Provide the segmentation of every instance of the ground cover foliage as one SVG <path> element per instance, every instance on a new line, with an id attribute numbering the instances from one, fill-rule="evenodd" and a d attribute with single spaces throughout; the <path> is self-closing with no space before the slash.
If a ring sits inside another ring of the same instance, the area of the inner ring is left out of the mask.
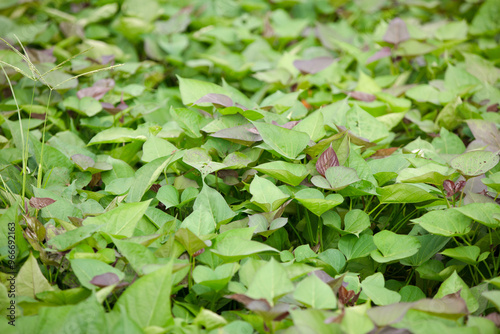
<path id="1" fill-rule="evenodd" d="M 150 0 L 30 1 L 8 0 L 0 3 L 0 148 L 0 247 L 1 267 L 0 301 L 2 317 L 8 315 L 10 303 L 16 303 L 15 327 L 0 321 L 1 333 L 449 333 L 496 333 L 500 322 L 500 258 L 500 205 L 499 61 L 500 1 L 422 1 L 262 0 L 176 1 Z M 15 300 L 11 296 L 11 272 L 15 277 Z M 9 252 L 9 240 L 15 236 L 15 251 Z"/>

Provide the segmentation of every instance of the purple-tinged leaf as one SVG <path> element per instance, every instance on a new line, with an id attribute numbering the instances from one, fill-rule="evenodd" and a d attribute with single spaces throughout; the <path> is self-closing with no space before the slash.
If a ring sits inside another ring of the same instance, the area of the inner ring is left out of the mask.
<path id="1" fill-rule="evenodd" d="M 497 327 L 498 328 L 500 328 L 500 313 L 496 312 L 494 312 L 489 314 L 485 317 L 485 318 L 492 321 Z"/>
<path id="2" fill-rule="evenodd" d="M 281 320 L 288 315 L 288 311 L 290 306 L 291 305 L 282 303 L 278 304 L 273 307 L 270 306 L 269 302 L 265 299 L 255 299 L 247 296 L 243 294 L 234 294 L 225 296 L 225 298 L 232 299 L 237 301 L 243 304 L 248 309 L 262 316 L 262 317 L 277 321 Z"/>
<path id="3" fill-rule="evenodd" d="M 382 49 L 378 51 L 373 55 L 367 59 L 366 64 L 369 64 L 383 58 L 385 58 L 391 55 L 391 48 L 387 47 L 383 47 Z"/>
<path id="4" fill-rule="evenodd" d="M 322 270 L 317 270 L 315 271 L 307 274 L 310 275 L 316 275 L 322 281 L 327 284 L 333 281 L 335 279 L 332 277 L 324 271 Z"/>
<path id="5" fill-rule="evenodd" d="M 495 104 L 490 105 L 487 107 L 487 111 L 490 112 L 497 112 L 499 108 L 499 103 L 495 103 Z"/>
<path id="6" fill-rule="evenodd" d="M 102 288 L 108 286 L 113 285 L 119 283 L 120 280 L 118 276 L 114 273 L 109 272 L 100 275 L 94 276 L 90 282 L 92 284 Z"/>
<path id="7" fill-rule="evenodd" d="M 112 88 L 104 87 L 94 86 L 92 87 L 84 88 L 78 91 L 77 96 L 80 100 L 84 97 L 91 97 L 97 100 L 99 100 L 104 97 L 104 95 Z"/>
<path id="8" fill-rule="evenodd" d="M 399 147 L 392 147 L 390 148 L 380 149 L 375 152 L 370 158 L 377 159 L 379 159 L 387 157 L 393 154 Z"/>
<path id="9" fill-rule="evenodd" d="M 113 55 L 105 55 L 101 57 L 101 64 L 105 65 L 107 64 L 114 65 L 115 60 L 115 56 Z"/>
<path id="10" fill-rule="evenodd" d="M 403 20 L 399 18 L 394 18 L 389 24 L 386 34 L 384 35 L 383 40 L 394 45 L 398 45 L 403 42 L 410 39 L 410 36 L 406 24 Z"/>
<path id="11" fill-rule="evenodd" d="M 230 107 L 234 105 L 234 104 L 233 100 L 229 97 L 223 94 L 209 93 L 199 99 L 195 102 L 192 104 L 197 105 L 198 105 L 202 103 L 210 103 L 219 108 L 224 107 Z"/>
<path id="12" fill-rule="evenodd" d="M 290 121 L 282 125 L 279 125 L 276 121 L 272 121 L 272 124 L 283 128 L 289 129 L 289 130 L 296 126 L 301 121 Z"/>
<path id="13" fill-rule="evenodd" d="M 373 102 L 376 98 L 376 96 L 372 94 L 356 91 L 354 91 L 349 94 L 352 98 L 353 98 L 360 101 L 369 102 Z"/>
<path id="14" fill-rule="evenodd" d="M 325 176 L 326 172 L 327 169 L 331 167 L 338 166 L 339 166 L 339 163 L 337 155 L 334 150 L 330 145 L 319 157 L 316 163 L 316 170 L 323 176 Z"/>
<path id="15" fill-rule="evenodd" d="M 249 146 L 258 141 L 262 141 L 262 137 L 259 134 L 253 133 L 250 129 L 255 127 L 251 124 L 244 124 L 244 125 L 223 129 L 212 134 L 210 136 L 217 138 L 222 138 L 242 145 Z"/>
<path id="16" fill-rule="evenodd" d="M 26 48 L 26 52 L 28 53 L 30 60 L 34 63 L 54 63 L 58 60 L 53 56 L 53 48 L 42 50 L 40 50 L 32 48 Z"/>
<path id="17" fill-rule="evenodd" d="M 482 120 L 468 120 L 467 124 L 475 138 L 475 140 L 469 144 L 469 150 L 480 147 L 487 146 L 485 149 L 494 152 L 500 150 L 500 132 L 494 123 Z"/>
<path id="18" fill-rule="evenodd" d="M 123 94 L 122 92 L 121 101 L 116 107 L 109 103 L 102 102 L 101 104 L 104 110 L 105 110 L 111 114 L 114 115 L 121 111 L 122 111 L 128 108 L 129 106 L 124 102 L 123 98 Z"/>
<path id="19" fill-rule="evenodd" d="M 466 182 L 465 180 L 462 180 L 455 183 L 454 188 L 455 193 L 459 193 L 460 192 L 464 189 Z"/>
<path id="20" fill-rule="evenodd" d="M 235 106 L 243 110 L 248 110 L 248 108 L 244 106 L 239 103 L 235 103 Z"/>
<path id="21" fill-rule="evenodd" d="M 158 193 L 159 190 L 161 186 L 160 184 L 152 184 L 149 190 L 154 191 L 152 192 Z"/>
<path id="22" fill-rule="evenodd" d="M 196 257 L 200 255 L 205 252 L 205 248 L 203 248 L 193 253 L 193 257 Z"/>
<path id="23" fill-rule="evenodd" d="M 72 156 L 71 155 L 71 159 L 82 171 L 86 171 L 89 168 L 94 166 L 95 165 L 95 161 L 90 157 L 86 156 L 82 154 L 76 154 Z"/>
<path id="24" fill-rule="evenodd" d="M 76 96 L 80 99 L 87 96 L 99 100 L 104 97 L 105 94 L 115 86 L 115 83 L 113 79 L 102 79 L 98 81 L 91 87 L 85 88 L 78 91 Z"/>
<path id="25" fill-rule="evenodd" d="M 469 313 L 465 300 L 459 295 L 460 292 L 447 295 L 439 299 L 422 299 L 418 301 L 413 305 L 412 309 L 423 311 L 427 313 L 434 314 L 441 316 L 444 316 L 448 318 L 458 318 Z"/>
<path id="26" fill-rule="evenodd" d="M 260 298 L 262 299 L 255 299 L 247 296 L 243 294 L 231 294 L 233 295 L 229 295 L 225 296 L 225 298 L 232 299 L 237 301 L 243 304 L 247 308 L 250 310 L 255 311 L 265 312 L 270 311 L 271 307 L 269 303 L 266 299 Z"/>
<path id="27" fill-rule="evenodd" d="M 326 56 L 322 57 L 320 57 L 312 59 L 306 60 L 296 60 L 292 63 L 297 69 L 303 73 L 307 73 L 312 74 L 316 73 L 326 68 L 332 64 L 334 60 L 333 58 Z"/>
<path id="28" fill-rule="evenodd" d="M 409 309 L 415 304 L 410 302 L 409 302 L 403 303 L 398 303 L 387 305 L 374 307 L 368 310 L 367 309 L 367 314 L 374 323 L 379 327 L 383 327 L 400 322 L 404 317 Z"/>
<path id="29" fill-rule="evenodd" d="M 455 184 L 453 181 L 449 180 L 445 180 L 443 183 L 443 187 L 446 192 L 447 197 L 450 197 L 454 195 L 455 193 Z"/>
<path id="30" fill-rule="evenodd" d="M 34 239 L 40 242 L 43 242 L 45 238 L 46 234 L 46 230 L 44 226 L 36 217 L 32 217 L 28 215 L 23 215 L 25 222 L 28 227 L 29 228 L 24 231 L 26 232 L 30 232 L 31 230 L 30 236 Z"/>
<path id="31" fill-rule="evenodd" d="M 56 201 L 51 198 L 42 198 L 32 197 L 29 201 L 30 206 L 36 209 L 41 209 L 48 206 L 52 204 Z"/>

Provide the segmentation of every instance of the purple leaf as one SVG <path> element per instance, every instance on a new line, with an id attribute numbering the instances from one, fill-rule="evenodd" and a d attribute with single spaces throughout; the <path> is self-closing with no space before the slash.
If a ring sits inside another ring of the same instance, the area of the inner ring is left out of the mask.
<path id="1" fill-rule="evenodd" d="M 195 102 L 194 101 L 194 105 L 197 105 L 203 103 L 211 103 L 216 107 L 230 107 L 234 105 L 234 103 L 231 98 L 223 94 L 209 93 L 199 99 Z"/>
<path id="2" fill-rule="evenodd" d="M 322 270 L 317 270 L 313 272 L 308 274 L 309 275 L 315 275 L 323 281 L 323 282 L 328 284 L 334 280 L 334 278 L 332 277 L 324 271 Z"/>
<path id="3" fill-rule="evenodd" d="M 243 294 L 231 294 L 233 295 L 229 295 L 225 296 L 226 298 L 235 300 L 241 303 L 250 310 L 255 311 L 264 311 L 264 312 L 268 311 L 272 308 L 271 307 L 267 300 L 263 299 L 264 298 L 259 299 L 255 299 L 247 296 Z"/>
<path id="4" fill-rule="evenodd" d="M 114 87 L 115 83 L 113 79 L 102 79 L 98 81 L 91 87 L 85 88 L 78 91 L 76 96 L 80 99 L 87 96 L 99 100 L 104 97 L 105 94 Z"/>
<path id="5" fill-rule="evenodd" d="M 296 126 L 301 121 L 290 121 L 282 125 L 279 125 L 276 121 L 272 121 L 272 124 L 283 128 L 289 129 L 289 130 Z"/>
<path id="6" fill-rule="evenodd" d="M 101 57 L 101 62 L 104 66 L 105 65 L 109 63 L 111 64 L 109 65 L 114 65 L 115 56 L 113 55 L 105 55 Z"/>
<path id="7" fill-rule="evenodd" d="M 495 152 L 500 149 L 500 132 L 496 127 L 495 123 L 482 120 L 468 120 L 467 124 L 475 138 L 475 140 L 469 145 L 469 149 L 478 147 L 487 146 L 486 149 L 490 151 Z"/>
<path id="8" fill-rule="evenodd" d="M 352 98 L 353 98 L 360 101 L 369 102 L 373 102 L 376 98 L 376 96 L 371 94 L 357 91 L 354 91 L 349 94 Z"/>
<path id="9" fill-rule="evenodd" d="M 455 193 L 461 192 L 463 190 L 466 183 L 466 181 L 462 180 L 455 183 L 454 188 Z"/>
<path id="10" fill-rule="evenodd" d="M 326 68 L 332 64 L 334 60 L 333 58 L 325 56 L 307 60 L 296 60 L 292 63 L 297 69 L 303 73 L 307 73 L 312 74 L 316 73 Z"/>
<path id="11" fill-rule="evenodd" d="M 122 111 L 128 108 L 129 106 L 124 102 L 123 98 L 123 94 L 122 92 L 121 101 L 116 107 L 109 103 L 102 102 L 101 104 L 104 110 L 114 115 L 121 111 Z"/>
<path id="12" fill-rule="evenodd" d="M 32 197 L 29 201 L 30 206 L 36 209 L 41 209 L 48 206 L 52 204 L 56 201 L 51 198 L 44 198 Z"/>
<path id="13" fill-rule="evenodd" d="M 450 197 L 454 195 L 455 193 L 455 184 L 453 181 L 449 180 L 445 180 L 443 183 L 443 187 L 446 192 L 447 197 Z"/>
<path id="14" fill-rule="evenodd" d="M 339 163 L 338 158 L 333 148 L 330 146 L 321 154 L 316 163 L 316 168 L 318 172 L 319 173 L 323 176 L 325 176 L 326 170 L 331 167 L 338 166 L 339 166 Z"/>
<path id="15" fill-rule="evenodd" d="M 98 275 L 93 277 L 90 283 L 99 287 L 104 287 L 112 285 L 119 283 L 120 279 L 119 278 L 116 274 L 109 272 L 104 274 Z"/>
<path id="16" fill-rule="evenodd" d="M 222 138 L 242 145 L 249 146 L 258 141 L 262 141 L 262 137 L 258 134 L 254 133 L 249 129 L 254 128 L 252 124 L 246 124 L 238 126 L 224 129 L 210 135 L 211 136 L 217 138 Z"/>
<path id="17" fill-rule="evenodd" d="M 369 64 L 383 58 L 387 57 L 391 55 L 391 48 L 387 47 L 383 47 L 383 48 L 375 53 L 375 54 L 368 58 L 366 64 Z"/>
<path id="18" fill-rule="evenodd" d="M 386 33 L 383 38 L 383 40 L 394 45 L 398 45 L 406 40 L 411 39 L 406 25 L 404 21 L 399 18 L 395 18 L 390 22 Z"/>

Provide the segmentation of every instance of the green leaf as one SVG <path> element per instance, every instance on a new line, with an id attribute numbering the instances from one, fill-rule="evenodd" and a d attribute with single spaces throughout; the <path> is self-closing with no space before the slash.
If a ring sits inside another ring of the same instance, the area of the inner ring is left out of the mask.
<path id="1" fill-rule="evenodd" d="M 196 235 L 199 236 L 203 236 L 215 232 L 216 226 L 217 225 L 213 217 L 209 211 L 199 209 L 193 211 L 189 216 L 184 219 L 180 227 L 188 229 Z"/>
<path id="2" fill-rule="evenodd" d="M 178 242 L 182 244 L 191 257 L 195 252 L 207 247 L 207 244 L 202 240 L 195 234 L 191 230 L 184 228 L 180 228 L 175 234 L 175 238 Z"/>
<path id="3" fill-rule="evenodd" d="M 196 283 L 209 287 L 215 291 L 219 291 L 225 287 L 229 282 L 233 276 L 239 269 L 239 265 L 236 263 L 228 263 L 217 266 L 214 270 L 206 266 L 200 265 L 196 266 L 193 272 L 193 278 Z"/>
<path id="4" fill-rule="evenodd" d="M 30 251 L 29 257 L 28 258 L 19 271 L 15 279 L 16 291 L 17 296 L 27 296 L 35 299 L 37 294 L 46 291 L 54 291 L 54 289 L 42 273 L 39 267 L 39 265 L 36 259 Z"/>
<path id="5" fill-rule="evenodd" d="M 294 130 L 302 132 L 307 133 L 312 141 L 316 142 L 321 139 L 327 134 L 324 128 L 325 125 L 323 116 L 321 112 L 314 112 L 301 121 L 301 122 L 294 127 Z"/>
<path id="6" fill-rule="evenodd" d="M 272 252 L 279 253 L 279 251 L 274 248 L 262 243 L 255 241 L 249 240 L 239 237 L 235 235 L 234 237 L 226 237 L 221 240 L 217 240 L 216 245 L 210 251 L 223 259 L 227 262 L 237 261 L 244 258 L 254 254 L 265 252 Z"/>
<path id="7" fill-rule="evenodd" d="M 211 121 L 202 116 L 198 111 L 185 108 L 171 108 L 170 111 L 172 118 L 176 120 L 176 121 L 183 130 L 185 130 L 186 135 L 192 138 L 199 138 L 203 135 L 199 131 Z"/>
<path id="8" fill-rule="evenodd" d="M 348 235 L 344 236 L 339 240 L 338 247 L 340 251 L 344 254 L 348 261 L 353 259 L 360 258 L 367 256 L 374 250 L 377 248 L 373 241 L 373 236 L 364 234 L 359 237 L 359 238 L 353 235 Z"/>
<path id="9" fill-rule="evenodd" d="M 129 203 L 123 204 L 116 208 L 96 217 L 90 217 L 85 220 L 83 224 L 86 226 L 91 225 L 99 225 L 101 231 L 114 235 L 121 235 L 127 237 L 131 237 L 133 236 L 138 222 L 143 216 L 151 201 L 150 199 L 149 201 L 136 203 Z"/>
<path id="10" fill-rule="evenodd" d="M 49 245 L 60 251 L 64 251 L 72 248 L 81 241 L 91 236 L 95 232 L 99 230 L 99 225 L 87 225 L 71 230 L 65 232 L 65 233 L 57 235 L 48 241 L 48 245 Z"/>
<path id="11" fill-rule="evenodd" d="M 499 3 L 495 0 L 486 0 L 481 6 L 474 17 L 470 29 L 470 33 L 474 35 L 493 35 L 500 30 L 500 13 L 500 7 Z"/>
<path id="12" fill-rule="evenodd" d="M 371 255 L 374 260 L 380 263 L 384 263 L 402 259 L 413 255 L 418 252 L 421 245 L 418 239 L 413 236 L 403 235 L 399 235 L 390 231 L 385 230 L 374 234 L 373 240 L 378 249 L 372 252 Z"/>
<path id="13" fill-rule="evenodd" d="M 264 142 L 279 154 L 288 159 L 296 159 L 299 154 L 306 148 L 310 140 L 309 136 L 302 132 L 291 130 L 275 125 L 259 122 L 253 122 Z"/>
<path id="14" fill-rule="evenodd" d="M 485 173 L 497 165 L 500 159 L 497 153 L 495 153 L 488 151 L 470 151 L 472 152 L 467 152 L 451 160 L 450 165 L 461 173 L 464 177 L 471 177 L 478 176 Z"/>
<path id="15" fill-rule="evenodd" d="M 458 246 L 460 247 L 446 249 L 440 254 L 459 260 L 468 264 L 474 265 L 477 264 L 477 260 L 479 256 L 481 251 L 479 247 L 475 246 Z"/>
<path id="16" fill-rule="evenodd" d="M 174 153 L 177 149 L 175 146 L 166 140 L 153 136 L 149 137 L 143 145 L 143 154 L 141 160 L 145 162 L 150 162 L 154 160 L 162 157 L 169 156 Z"/>
<path id="17" fill-rule="evenodd" d="M 468 217 L 490 228 L 494 229 L 500 227 L 500 221 L 494 218 L 495 216 L 500 214 L 500 205 L 493 203 L 472 203 L 464 206 L 453 209 L 456 210 Z"/>
<path id="18" fill-rule="evenodd" d="M 433 139 L 432 144 L 436 149 L 437 153 L 446 154 L 460 154 L 464 153 L 466 148 L 461 139 L 455 134 L 447 130 L 443 127 L 440 131 L 440 136 Z"/>
<path id="19" fill-rule="evenodd" d="M 199 81 L 199 80 L 183 78 L 178 76 L 179 83 L 179 87 L 181 94 L 182 101 L 184 105 L 188 106 L 194 103 L 202 97 L 208 94 L 213 93 L 218 94 L 222 94 L 230 96 L 226 90 L 220 86 L 209 82 Z M 210 103 L 206 103 L 206 105 L 210 105 Z"/>
<path id="20" fill-rule="evenodd" d="M 96 135 L 89 141 L 88 145 L 92 145 L 110 143 L 122 143 L 136 141 L 146 141 L 148 133 L 143 129 L 133 130 L 129 128 L 119 127 L 113 127 L 115 128 L 106 129 L 100 132 Z"/>
<path id="21" fill-rule="evenodd" d="M 289 197 L 289 196 L 285 194 L 277 187 L 270 181 L 257 175 L 256 175 L 250 184 L 249 191 L 253 196 L 250 201 L 255 204 L 259 207 L 266 212 L 276 211 Z"/>
<path id="22" fill-rule="evenodd" d="M 494 290 L 490 291 L 487 291 L 482 293 L 482 297 L 483 296 L 486 298 L 500 311 L 500 301 L 499 303 L 500 297 L 500 291 L 498 290 Z"/>
<path id="23" fill-rule="evenodd" d="M 421 188 L 414 185 L 406 184 L 395 184 L 386 186 L 379 189 L 378 192 L 380 195 L 380 202 L 385 203 L 417 203 L 435 200 L 437 200 L 437 198 L 429 193 L 429 192 Z"/>
<path id="24" fill-rule="evenodd" d="M 316 189 L 304 189 L 299 191 L 294 195 L 295 199 L 316 215 L 319 216 L 336 206 L 342 203 L 344 199 L 341 195 L 337 194 L 333 194 L 327 195 L 325 199 L 323 193 Z"/>
<path id="25" fill-rule="evenodd" d="M 135 271 L 140 275 L 144 275 L 143 267 L 150 264 L 155 264 L 158 262 L 152 251 L 151 252 L 148 248 L 141 244 L 125 240 L 120 240 L 115 238 L 111 238 L 113 242 L 117 248 L 120 254 L 124 256 Z"/>
<path id="26" fill-rule="evenodd" d="M 75 96 L 70 96 L 63 101 L 64 108 L 70 109 L 88 117 L 91 117 L 99 113 L 102 109 L 101 103 L 92 97 L 86 96 L 80 99 Z"/>
<path id="27" fill-rule="evenodd" d="M 89 282 L 96 276 L 101 275 L 107 273 L 111 273 L 116 274 L 121 281 L 125 277 L 124 273 L 117 269 L 101 261 L 93 259 L 70 259 L 71 267 L 82 286 L 90 290 L 97 289 L 97 287 Z"/>
<path id="28" fill-rule="evenodd" d="M 479 308 L 479 303 L 470 290 L 468 286 L 459 276 L 455 270 L 452 275 L 441 284 L 438 291 L 434 297 L 434 299 L 441 298 L 447 295 L 459 292 L 461 297 L 465 300 L 469 312 L 474 312 Z"/>
<path id="29" fill-rule="evenodd" d="M 357 209 L 353 209 L 346 214 L 344 218 L 344 231 L 355 235 L 359 237 L 359 234 L 366 229 L 370 227 L 370 219 L 368 215 L 364 211 Z"/>
<path id="30" fill-rule="evenodd" d="M 276 300 L 280 297 L 288 293 L 293 291 L 294 288 L 292 283 L 288 277 L 286 272 L 282 265 L 272 258 L 270 261 L 259 269 L 251 282 L 246 294 L 250 297 L 256 299 L 262 298 L 267 300 L 272 307 Z"/>
<path id="31" fill-rule="evenodd" d="M 236 214 L 231 209 L 227 203 L 222 195 L 214 189 L 210 187 L 205 184 L 196 199 L 193 206 L 193 210 L 204 210 L 212 214 L 214 219 L 217 224 L 224 224 L 230 221 Z"/>
<path id="32" fill-rule="evenodd" d="M 434 234 L 448 237 L 466 235 L 471 229 L 471 219 L 459 212 L 453 209 L 448 210 L 439 210 L 431 211 L 419 218 L 411 220 L 415 223 L 418 224 L 429 232 Z"/>
<path id="33" fill-rule="evenodd" d="M 165 209 L 179 205 L 179 195 L 178 191 L 174 186 L 170 185 L 166 185 L 159 188 L 156 198 L 165 205 Z"/>
<path id="34" fill-rule="evenodd" d="M 151 273 L 140 278 L 124 291 L 114 306 L 113 312 L 119 312 L 123 309 L 128 316 L 142 328 L 152 326 L 165 327 L 173 324 L 170 303 L 170 298 L 172 286 L 172 261 L 167 265 L 163 266 Z"/>
<path id="35" fill-rule="evenodd" d="M 157 179 L 164 169 L 168 168 L 171 164 L 182 158 L 183 151 L 178 151 L 170 156 L 163 157 L 156 159 L 149 163 L 139 168 L 135 174 L 135 179 L 129 191 L 126 201 L 130 203 L 135 202 L 139 202 L 142 198 L 145 193 Z"/>
<path id="36" fill-rule="evenodd" d="M 361 283 L 362 293 L 365 294 L 377 305 L 387 305 L 399 302 L 401 298 L 400 294 L 384 287 L 384 277 L 381 272 L 367 277 Z"/>
<path id="37" fill-rule="evenodd" d="M 289 184 L 293 186 L 298 186 L 304 179 L 309 173 L 304 165 L 285 162 L 283 161 L 275 161 L 267 163 L 261 164 L 253 168 L 258 171 L 268 175 L 278 180 Z"/>
<path id="38" fill-rule="evenodd" d="M 414 266 L 420 266 L 425 262 L 430 259 L 438 252 L 449 242 L 450 238 L 445 237 L 431 234 L 427 234 L 423 235 L 415 236 L 419 241 L 421 245 L 417 253 L 400 261 L 403 265 Z"/>
<path id="39" fill-rule="evenodd" d="M 294 299 L 309 307 L 317 309 L 335 309 L 337 305 L 337 300 L 331 288 L 314 274 L 312 274 L 300 282 L 297 286 L 295 290 L 293 295 Z"/>
<path id="40" fill-rule="evenodd" d="M 354 134 L 359 137 L 365 138 L 371 142 L 376 142 L 381 140 L 389 136 L 389 132 L 386 126 L 374 117 L 361 108 L 357 105 L 355 105 L 346 113 L 346 127 Z"/>
<path id="41" fill-rule="evenodd" d="M 335 166 L 327 169 L 324 177 L 316 175 L 312 177 L 311 182 L 318 187 L 327 189 L 338 190 L 344 189 L 347 186 L 360 180 L 357 173 L 355 169 L 342 166 Z"/>

